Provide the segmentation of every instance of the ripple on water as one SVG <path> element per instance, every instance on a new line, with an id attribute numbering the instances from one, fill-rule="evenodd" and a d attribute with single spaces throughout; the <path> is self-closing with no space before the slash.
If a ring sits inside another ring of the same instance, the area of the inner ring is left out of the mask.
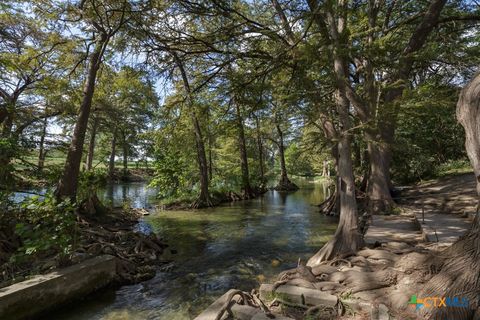
<path id="1" fill-rule="evenodd" d="M 176 319 L 181 320 L 190 319 L 230 288 L 234 287 L 248 291 L 262 282 L 270 280 L 283 269 L 294 267 L 299 258 L 306 260 L 334 233 L 336 222 L 330 218 L 319 215 L 316 205 L 323 200 L 323 187 L 319 186 L 308 190 L 302 189 L 294 193 L 284 194 L 269 192 L 262 197 L 254 200 L 237 202 L 214 208 L 195 211 L 172 211 L 156 213 L 144 218 L 138 229 L 147 232 L 152 231 L 160 234 L 178 254 L 169 254 L 174 261 L 174 265 L 166 271 L 160 272 L 151 280 L 132 286 L 125 286 L 114 292 L 98 296 L 58 314 L 49 317 L 48 319 L 76 320 L 97 319 L 119 320 L 126 319 Z M 122 189 L 125 193 L 142 194 L 141 190 L 133 190 L 123 187 L 116 194 L 122 195 Z"/>

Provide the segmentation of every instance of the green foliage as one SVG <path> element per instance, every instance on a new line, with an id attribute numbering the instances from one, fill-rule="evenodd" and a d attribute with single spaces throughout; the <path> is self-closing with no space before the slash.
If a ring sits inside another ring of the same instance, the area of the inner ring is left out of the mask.
<path id="1" fill-rule="evenodd" d="M 58 253 L 62 256 L 68 256 L 73 250 L 75 231 L 75 222 L 74 205 L 68 200 L 58 204 L 51 193 L 41 197 L 36 196 L 27 199 L 21 204 L 21 208 L 17 218 L 17 223 L 15 227 L 15 233 L 20 237 L 22 245 L 18 248 L 18 252 L 10 258 L 12 262 L 21 262 L 26 259 L 39 258 L 54 253 Z"/>
<path id="2" fill-rule="evenodd" d="M 441 165 L 450 161 L 464 160 L 466 156 L 463 146 L 464 138 L 464 133 L 455 116 L 456 89 L 433 82 L 424 84 L 409 92 L 404 98 L 399 117 L 393 163 L 394 176 L 401 182 L 408 182 L 435 176 L 441 169 Z"/>
<path id="3" fill-rule="evenodd" d="M 151 181 L 150 186 L 158 188 L 158 194 L 160 198 L 174 198 L 182 196 L 189 192 L 190 185 L 189 172 L 184 169 L 188 166 L 185 160 L 186 160 L 178 151 L 159 149 L 155 152 L 156 158 L 154 165 L 155 169 L 155 173 L 154 177 Z"/>
<path id="4" fill-rule="evenodd" d="M 470 172 L 472 171 L 472 167 L 470 163 L 467 159 L 458 159 L 456 160 L 450 160 L 438 166 L 437 171 L 437 175 L 439 176 L 443 176 L 453 174 L 457 174 L 461 173 Z"/>
<path id="5" fill-rule="evenodd" d="M 286 148 L 285 153 L 285 158 L 288 172 L 291 174 L 301 176 L 312 176 L 315 174 L 311 163 L 307 153 L 303 152 L 303 151 L 297 143 L 293 142 Z"/>

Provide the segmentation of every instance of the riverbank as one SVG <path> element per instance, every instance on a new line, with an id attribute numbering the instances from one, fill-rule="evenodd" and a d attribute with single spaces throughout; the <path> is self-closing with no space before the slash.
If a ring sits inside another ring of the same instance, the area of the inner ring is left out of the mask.
<path id="1" fill-rule="evenodd" d="M 205 204 L 198 206 L 195 198 L 190 197 L 186 197 L 181 199 L 171 199 L 161 200 L 157 207 L 161 210 L 184 210 L 199 209 L 207 207 L 215 207 L 220 205 L 226 203 L 244 200 L 248 200 L 256 198 L 261 195 L 266 193 L 268 190 L 267 188 L 255 187 L 250 194 L 246 195 L 247 194 L 240 193 L 233 191 L 217 192 L 213 192 L 210 197 L 210 205 L 206 206 Z"/>
<path id="2" fill-rule="evenodd" d="M 249 314 L 267 313 L 271 312 L 291 319 L 306 319 L 314 315 L 319 319 L 419 319 L 412 297 L 419 295 L 427 282 L 441 270 L 442 261 L 440 254 L 469 229 L 472 217 L 472 204 L 476 203 L 474 175 L 470 173 L 446 177 L 407 188 L 401 195 L 402 200 L 399 204 L 399 215 L 391 216 L 376 216 L 371 219 L 365 237 L 367 246 L 355 254 L 322 263 L 311 268 L 305 266 L 300 262 L 297 267 L 280 273 L 276 282 L 269 284 L 262 284 L 257 292 L 239 293 L 232 297 L 251 308 L 257 308 L 254 313 L 251 309 Z M 211 314 L 226 313 L 232 305 L 225 301 Z M 246 316 L 237 313 L 237 318 L 250 319 L 258 316 Z"/>
<path id="3" fill-rule="evenodd" d="M 138 221 L 143 215 L 143 211 L 136 209 L 108 209 L 104 212 L 93 215 L 80 210 L 75 213 L 69 230 L 73 231 L 73 235 L 57 234 L 45 235 L 51 237 L 53 241 L 69 241 L 63 247 L 52 246 L 44 239 L 36 239 L 33 232 L 35 225 L 29 226 L 26 221 L 12 218 L 14 216 L 19 217 L 23 214 L 20 211 L 14 215 L 10 212 L 9 224 L 5 223 L 0 233 L 0 242 L 2 249 L 0 272 L 2 276 L 0 288 L 28 279 L 39 274 L 45 274 L 69 266 L 77 264 L 89 259 L 106 254 L 117 258 L 117 276 L 115 280 L 117 284 L 134 283 L 148 279 L 155 275 L 156 266 L 165 262 L 162 258 L 162 253 L 167 246 L 164 241 L 153 233 L 145 234 L 134 231 Z M 59 225 L 67 223 L 59 217 L 57 221 Z M 26 230 L 24 237 L 21 229 L 20 226 Z M 61 233 L 67 231 L 61 229 Z"/>

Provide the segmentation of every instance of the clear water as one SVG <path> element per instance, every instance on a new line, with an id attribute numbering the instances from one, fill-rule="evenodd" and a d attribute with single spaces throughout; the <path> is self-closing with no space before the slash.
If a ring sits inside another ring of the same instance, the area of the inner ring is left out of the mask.
<path id="1" fill-rule="evenodd" d="M 154 278 L 139 284 L 126 286 L 94 295 L 82 302 L 50 315 L 46 319 L 84 320 L 89 319 L 192 319 L 203 309 L 230 288 L 237 288 L 249 291 L 263 282 L 269 281 L 282 270 L 295 266 L 299 258 L 306 259 L 313 254 L 334 233 L 336 221 L 320 215 L 315 205 L 323 200 L 326 190 L 325 186 L 318 184 L 314 185 L 310 184 L 307 188 L 288 194 L 271 191 L 257 199 L 232 203 L 209 209 L 194 211 L 158 211 L 147 217 L 141 224 L 162 235 L 168 242 L 174 254 L 169 251 L 165 257 L 173 260 L 168 269 L 159 270 Z M 144 184 L 115 185 L 105 192 L 105 198 L 120 203 L 130 198 L 131 203 L 143 207 L 150 207 L 154 204 L 154 193 L 145 188 Z"/>

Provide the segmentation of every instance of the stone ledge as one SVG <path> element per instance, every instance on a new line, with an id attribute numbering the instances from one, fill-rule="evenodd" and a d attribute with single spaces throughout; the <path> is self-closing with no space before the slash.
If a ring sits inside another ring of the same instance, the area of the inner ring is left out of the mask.
<path id="1" fill-rule="evenodd" d="M 309 305 L 315 306 L 320 304 L 330 306 L 334 306 L 337 304 L 338 298 L 335 296 L 325 292 L 315 289 L 311 289 L 302 287 L 287 285 L 283 285 L 279 287 L 273 292 L 273 285 L 269 284 L 262 284 L 260 288 L 260 298 L 263 300 L 270 301 L 277 297 L 278 298 L 283 300 L 294 304 Z"/>
<path id="2" fill-rule="evenodd" d="M 31 318 L 43 312 L 60 306 L 68 302 L 81 298 L 90 293 L 104 287 L 113 281 L 116 275 L 116 258 L 108 255 L 103 255 L 85 261 L 80 263 L 45 275 L 40 275 L 36 276 L 31 279 L 0 289 L 0 319 L 5 320 L 18 320 Z"/>

